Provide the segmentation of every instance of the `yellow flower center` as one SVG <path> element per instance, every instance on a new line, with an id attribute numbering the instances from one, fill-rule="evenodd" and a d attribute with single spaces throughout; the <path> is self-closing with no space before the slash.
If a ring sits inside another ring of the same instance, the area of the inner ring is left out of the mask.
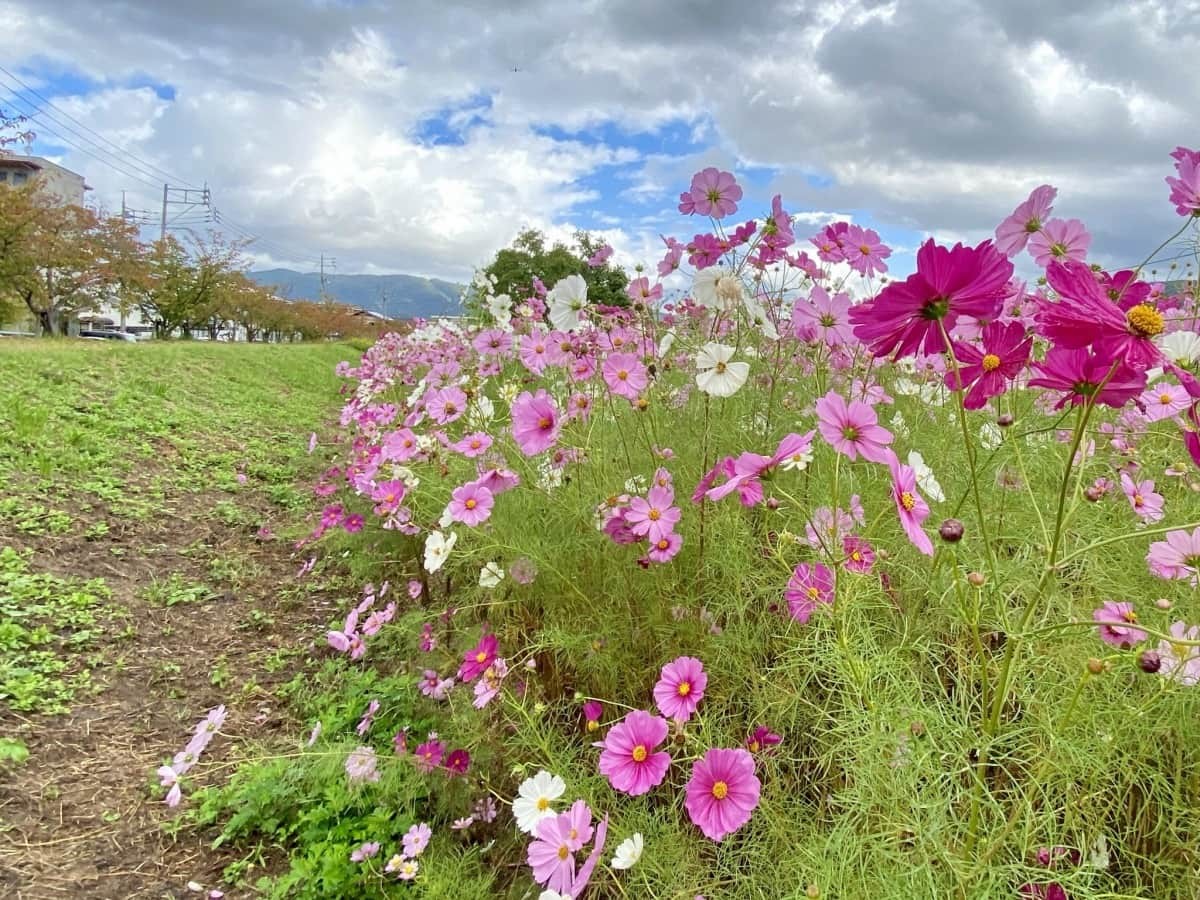
<path id="1" fill-rule="evenodd" d="M 850 553 L 850 559 L 855 562 L 862 562 L 862 554 L 857 550 Z"/>
<path id="2" fill-rule="evenodd" d="M 590 732 L 597 730 L 599 726 L 598 722 L 595 720 L 589 720 L 587 724 L 587 730 Z"/>
<path id="3" fill-rule="evenodd" d="M 656 548 L 660 550 L 660 551 L 664 551 L 669 548 L 670 544 L 667 539 L 660 539 L 656 544 Z"/>
<path id="4" fill-rule="evenodd" d="M 475 657 L 476 661 L 480 663 L 484 662 L 487 658 L 487 654 L 483 651 L 478 651 Z"/>
<path id="5" fill-rule="evenodd" d="M 646 760 L 648 753 L 646 746 L 642 744 L 639 744 L 634 747 L 631 755 L 633 760 L 640 763 Z"/>
<path id="6" fill-rule="evenodd" d="M 569 857 L 570 853 L 568 846 L 562 844 L 557 851 L 557 855 L 560 860 L 565 860 Z"/>
<path id="7" fill-rule="evenodd" d="M 915 505 L 915 500 L 912 494 L 907 491 L 903 491 L 900 496 L 900 502 L 905 511 L 911 511 Z"/>
<path id="8" fill-rule="evenodd" d="M 477 439 L 473 439 L 470 444 L 471 449 L 479 449 L 482 443 Z"/>
<path id="9" fill-rule="evenodd" d="M 749 750 L 753 753 L 757 753 L 760 748 L 760 743 L 756 740 L 752 740 L 749 744 Z"/>
<path id="10" fill-rule="evenodd" d="M 455 404 L 451 402 L 444 403 L 444 412 L 449 415 L 453 414 L 458 410 Z"/>
<path id="11" fill-rule="evenodd" d="M 552 423 L 551 418 L 547 416 L 544 416 L 539 419 L 538 424 L 540 429 L 546 429 L 550 427 Z"/>
<path id="12" fill-rule="evenodd" d="M 1158 335 L 1164 331 L 1165 323 L 1164 318 L 1160 312 L 1148 304 L 1138 304 L 1130 309 L 1126 314 L 1127 322 L 1131 329 L 1139 335 L 1148 337 Z"/>
<path id="13" fill-rule="evenodd" d="M 1160 403 L 1164 405 L 1170 405 L 1173 399 L 1169 393 L 1163 393 L 1159 395 Z"/>
<path id="14" fill-rule="evenodd" d="M 684 697 L 688 696 L 692 690 L 689 682 L 683 681 L 677 687 L 677 692 L 679 696 Z"/>
<path id="15" fill-rule="evenodd" d="M 661 512 L 656 508 L 651 508 L 648 513 L 648 518 L 652 521 L 658 521 L 661 517 Z"/>
<path id="16" fill-rule="evenodd" d="M 546 811 L 549 807 L 549 801 L 546 797 L 542 797 L 537 800 L 536 806 L 539 811 Z"/>
<path id="17" fill-rule="evenodd" d="M 864 244 L 859 247 L 861 254 L 868 257 L 871 253 L 871 249 L 869 245 Z"/>
<path id="18" fill-rule="evenodd" d="M 617 373 L 617 378 L 622 381 L 627 380 L 628 376 L 628 372 L 625 370 L 619 370 Z"/>
<path id="19" fill-rule="evenodd" d="M 1133 609 L 1126 611 L 1122 614 L 1122 618 L 1127 622 L 1132 624 L 1138 622 L 1138 617 L 1135 611 Z"/>
<path id="20" fill-rule="evenodd" d="M 722 362 L 717 362 L 716 366 L 714 367 L 716 372 L 719 374 L 723 374 L 726 371 L 727 367 L 726 363 Z"/>
<path id="21" fill-rule="evenodd" d="M 818 598 L 819 594 L 819 589 L 815 586 L 809 586 L 806 591 L 810 599 L 814 600 Z"/>
<path id="22" fill-rule="evenodd" d="M 463 504 L 468 510 L 472 510 L 477 507 L 477 502 L 473 498 L 468 500 Z"/>
<path id="23" fill-rule="evenodd" d="M 1144 504 L 1144 497 L 1139 493 L 1135 493 L 1133 496 L 1133 505 L 1138 508 Z"/>
<path id="24" fill-rule="evenodd" d="M 725 799 L 728 793 L 728 786 L 726 782 L 722 781 L 718 781 L 713 784 L 711 791 L 714 798 L 718 800 L 722 800 Z"/>
<path id="25" fill-rule="evenodd" d="M 984 356 L 982 360 L 982 367 L 985 372 L 991 372 L 998 368 L 1001 364 L 1001 360 L 997 355 L 989 353 Z"/>

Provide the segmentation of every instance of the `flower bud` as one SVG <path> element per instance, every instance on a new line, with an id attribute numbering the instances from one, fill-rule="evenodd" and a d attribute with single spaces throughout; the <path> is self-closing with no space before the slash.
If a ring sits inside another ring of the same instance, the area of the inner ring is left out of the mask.
<path id="1" fill-rule="evenodd" d="M 1006 428 L 1010 426 L 1015 422 L 1014 418 L 1011 414 L 1005 413 L 998 416 L 997 421 L 997 425 L 1003 428 Z"/>
<path id="2" fill-rule="evenodd" d="M 811 900 L 817 900 L 821 895 L 820 887 L 814 883 L 810 883 L 805 890 L 805 897 Z"/>
<path id="3" fill-rule="evenodd" d="M 1168 598 L 1160 598 L 1155 601 L 1155 606 L 1160 610 L 1166 611 L 1171 609 L 1173 604 Z"/>
<path id="4" fill-rule="evenodd" d="M 1152 674 L 1156 673 L 1160 670 L 1162 662 L 1160 654 L 1156 651 L 1152 650 L 1146 650 L 1139 654 L 1138 659 L 1138 664 L 1142 671 Z"/>
<path id="5" fill-rule="evenodd" d="M 1106 667 L 1104 662 L 1097 658 L 1093 657 L 1088 659 L 1086 666 L 1088 672 L 1092 675 L 1099 675 L 1103 673 Z"/>
<path id="6" fill-rule="evenodd" d="M 985 584 L 986 580 L 985 576 L 982 573 L 973 571 L 967 575 L 967 579 L 968 583 L 977 588 L 981 587 Z"/>
<path id="7" fill-rule="evenodd" d="M 1084 491 L 1085 499 L 1094 503 L 1099 501 L 1103 497 L 1103 492 L 1094 486 L 1089 486 Z"/>
<path id="8" fill-rule="evenodd" d="M 948 543 L 956 543 L 961 540 L 964 534 L 964 527 L 962 522 L 956 519 L 951 518 L 943 521 L 939 527 L 939 534 L 942 539 Z"/>
<path id="9" fill-rule="evenodd" d="M 777 510 L 781 505 L 779 500 L 775 497 L 771 497 L 766 500 L 766 505 L 768 509 L 773 510 Z"/>
<path id="10" fill-rule="evenodd" d="M 916 720 L 910 723 L 909 730 L 911 735 L 915 737 L 920 737 L 925 733 L 926 727 L 923 721 L 919 720 Z"/>

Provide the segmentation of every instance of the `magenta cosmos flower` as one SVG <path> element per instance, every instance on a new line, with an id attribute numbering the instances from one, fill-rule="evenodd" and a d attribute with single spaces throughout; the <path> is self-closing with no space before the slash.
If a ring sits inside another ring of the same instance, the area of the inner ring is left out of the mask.
<path id="1" fill-rule="evenodd" d="M 1164 541 L 1158 541 L 1151 544 L 1146 559 L 1151 573 L 1163 579 L 1190 579 L 1193 585 L 1200 584 L 1200 527 L 1190 533 L 1182 530 L 1168 532 Z"/>
<path id="2" fill-rule="evenodd" d="M 1122 287 L 1119 301 L 1115 303 L 1090 267 L 1078 261 L 1053 262 L 1047 269 L 1047 281 L 1061 299 L 1056 302 L 1043 298 L 1038 303 L 1034 314 L 1039 333 L 1061 348 L 1080 349 L 1090 345 L 1097 355 L 1110 361 L 1117 359 L 1140 373 L 1159 363 L 1162 354 L 1153 339 L 1165 331 L 1165 319 L 1160 311 L 1143 300 L 1145 294 L 1133 283 Z"/>
<path id="3" fill-rule="evenodd" d="M 1092 613 L 1094 620 L 1099 623 L 1098 629 L 1101 640 L 1115 647 L 1128 648 L 1146 639 L 1146 632 L 1133 626 L 1138 622 L 1138 617 L 1131 602 L 1107 601 Z"/>
<path id="4" fill-rule="evenodd" d="M 636 400 L 649 383 L 647 371 L 640 358 L 635 353 L 613 353 L 605 359 L 602 369 L 603 377 L 611 393 L 629 400 Z"/>
<path id="5" fill-rule="evenodd" d="M 494 504 L 494 499 L 491 491 L 475 482 L 471 482 L 455 489 L 452 493 L 448 509 L 450 515 L 454 520 L 471 527 L 481 524 L 489 518 Z"/>
<path id="6" fill-rule="evenodd" d="M 539 389 L 535 395 L 524 391 L 514 402 L 512 408 L 512 427 L 513 435 L 521 450 L 527 456 L 534 456 L 548 449 L 557 441 L 559 430 L 559 413 L 554 403 L 545 390 Z"/>
<path id="7" fill-rule="evenodd" d="M 1032 365 L 1037 377 L 1030 379 L 1029 386 L 1065 392 L 1054 408 L 1059 409 L 1070 402 L 1073 406 L 1089 401 L 1119 409 L 1143 391 L 1145 380 L 1144 374 L 1137 373 L 1118 360 L 1108 357 L 1100 357 L 1084 349 L 1070 349 L 1055 347 L 1048 352 L 1045 361 Z"/>
<path id="8" fill-rule="evenodd" d="M 458 673 L 460 679 L 464 682 L 471 682 L 486 671 L 496 659 L 498 647 L 498 640 L 494 634 L 485 634 L 480 640 L 476 647 L 466 652 Z"/>
<path id="9" fill-rule="evenodd" d="M 639 710 L 634 710 L 608 732 L 599 761 L 599 770 L 609 781 L 613 788 L 633 796 L 644 794 L 662 782 L 671 763 L 671 758 L 668 753 L 654 749 L 666 739 L 669 725 L 664 718 Z"/>
<path id="10" fill-rule="evenodd" d="M 703 697 L 708 678 L 701 661 L 693 657 L 682 656 L 662 667 L 659 680 L 652 691 L 657 706 L 662 715 L 683 722 L 688 721 L 697 708 L 700 701 Z"/>
<path id="11" fill-rule="evenodd" d="M 1013 264 L 987 240 L 973 249 L 957 243 L 953 248 L 941 247 L 930 238 L 917 252 L 917 271 L 902 282 L 891 283 L 874 298 L 852 308 L 849 313 L 855 336 L 869 346 L 877 358 L 892 353 L 896 358 L 923 353 L 931 355 L 943 352 L 947 347 L 940 329 L 951 331 L 960 315 L 989 320 L 997 315 L 1008 292 L 1008 282 L 1013 273 Z"/>
<path id="12" fill-rule="evenodd" d="M 914 546 L 924 555 L 933 555 L 932 542 L 921 526 L 930 513 L 928 505 L 916 490 L 916 474 L 910 466 L 903 464 L 894 456 L 888 461 L 893 480 L 893 495 L 903 529 Z"/>
<path id="13" fill-rule="evenodd" d="M 801 563 L 796 566 L 788 582 L 784 595 L 792 618 L 801 623 L 807 623 L 819 604 L 832 604 L 834 600 L 834 574 L 829 568 L 822 564 Z"/>
<path id="14" fill-rule="evenodd" d="M 1017 322 L 993 322 L 984 327 L 982 334 L 982 348 L 963 342 L 954 342 L 954 354 L 959 363 L 958 375 L 961 379 L 961 384 L 953 370 L 947 373 L 945 383 L 953 390 L 969 388 L 963 399 L 965 409 L 982 409 L 990 398 L 1006 393 L 1008 382 L 1016 377 L 1027 364 L 1032 346 L 1032 337 L 1026 337 L 1024 326 Z"/>
<path id="15" fill-rule="evenodd" d="M 871 462 L 886 463 L 891 453 L 887 446 L 893 439 L 892 433 L 878 425 L 877 417 L 873 409 L 864 402 L 855 400 L 847 404 L 846 400 L 834 391 L 830 392 L 816 402 L 815 407 L 818 418 L 818 428 L 822 436 L 835 450 L 845 455 L 853 461 L 860 455 Z"/>
<path id="16" fill-rule="evenodd" d="M 690 196 L 692 211 L 701 215 L 706 215 L 720 219 L 737 211 L 737 201 L 743 197 L 742 190 L 731 173 L 708 167 L 695 174 L 691 183 Z"/>
<path id="17" fill-rule="evenodd" d="M 759 803 L 760 783 L 755 774 L 753 757 L 747 750 L 711 748 L 696 764 L 686 790 L 685 805 L 691 820 L 710 840 L 719 841 L 744 826 Z"/>
<path id="18" fill-rule="evenodd" d="M 1052 211 L 1052 204 L 1057 194 L 1056 188 L 1048 185 L 1042 185 L 1034 189 L 1029 198 L 1016 207 L 1013 213 L 997 226 L 995 243 L 998 250 L 1007 256 L 1012 257 L 1024 249 L 1030 237 L 1039 232 Z"/>
<path id="19" fill-rule="evenodd" d="M 1171 154 L 1176 160 L 1176 170 L 1178 177 L 1166 177 L 1166 182 L 1171 189 L 1169 201 L 1175 205 L 1177 213 L 1181 216 L 1200 216 L 1200 152 L 1179 147 Z"/>
<path id="20" fill-rule="evenodd" d="M 870 572 L 876 559 L 876 555 L 870 543 L 864 539 L 855 535 L 850 534 L 843 537 L 842 546 L 844 557 L 843 567 L 848 571 L 865 574 Z"/>
<path id="21" fill-rule="evenodd" d="M 818 341 L 832 347 L 844 346 L 855 341 L 849 318 L 851 303 L 849 295 L 845 293 L 837 293 L 832 299 L 821 286 L 814 286 L 808 299 L 799 298 L 793 306 L 791 321 L 794 336 L 799 340 Z"/>

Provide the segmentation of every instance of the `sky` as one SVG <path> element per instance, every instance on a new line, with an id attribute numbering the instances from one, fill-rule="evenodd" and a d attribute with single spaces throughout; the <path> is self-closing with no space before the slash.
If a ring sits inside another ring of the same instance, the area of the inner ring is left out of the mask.
<path id="1" fill-rule="evenodd" d="M 906 276 L 922 239 L 980 242 L 1039 183 L 1059 188 L 1055 215 L 1082 219 L 1094 235 L 1091 259 L 1111 267 L 1137 264 L 1179 225 L 1163 183 L 1175 145 L 1200 145 L 1200 0 L 1150 2 L 911 0 L 892 2 L 561 0 L 207 0 L 201 4 L 158 0 L 0 0 L 0 108 L 31 115 L 34 150 L 86 176 L 91 202 L 118 211 L 122 202 L 158 221 L 163 184 L 207 186 L 226 233 L 258 236 L 250 251 L 255 266 L 316 270 L 320 256 L 334 257 L 339 273 L 401 272 L 464 281 L 526 226 L 566 239 L 577 226 L 602 234 L 626 268 L 658 261 L 664 233 L 687 239 L 704 224 L 678 215 L 676 201 L 696 170 L 711 165 L 735 172 L 746 193 L 736 218 L 762 217 L 778 192 L 805 236 L 837 217 L 874 227 L 894 249 L 890 275 Z M 171 207 L 181 226 L 205 229 L 199 212 Z"/>

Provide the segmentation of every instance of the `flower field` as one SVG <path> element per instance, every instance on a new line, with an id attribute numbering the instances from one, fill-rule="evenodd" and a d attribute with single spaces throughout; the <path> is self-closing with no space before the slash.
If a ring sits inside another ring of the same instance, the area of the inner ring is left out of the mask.
<path id="1" fill-rule="evenodd" d="M 304 730 L 284 749 L 268 746 L 223 784 L 190 797 L 189 780 L 223 739 L 220 708 L 199 724 L 189 745 L 157 772 L 164 795 L 236 847 L 282 846 L 289 861 L 258 886 L 276 897 L 855 897 L 1194 898 L 1200 890 L 1200 600 L 1200 428 L 1196 286 L 1157 282 L 1143 266 L 1110 273 L 1090 263 L 1087 225 L 1053 215 L 1071 200 L 1042 185 L 979 245 L 922 243 L 913 273 L 889 273 L 890 250 L 872 230 L 845 221 L 799 235 L 781 197 L 746 220 L 735 176 L 706 168 L 678 203 L 690 236 L 664 239 L 663 257 L 629 282 L 627 307 L 597 307 L 580 276 L 530 284 L 524 296 L 496 295 L 486 276 L 473 286 L 476 317 L 384 336 L 355 363 L 339 365 L 345 400 L 337 426 L 308 439 L 324 470 L 315 486 L 320 512 L 297 542 L 302 578 L 337 559 L 363 585 L 329 624 L 314 668 L 291 695 Z M 1196 241 L 1200 212 L 1200 153 L 1178 148 L 1167 186 L 1182 227 L 1163 242 Z"/>

